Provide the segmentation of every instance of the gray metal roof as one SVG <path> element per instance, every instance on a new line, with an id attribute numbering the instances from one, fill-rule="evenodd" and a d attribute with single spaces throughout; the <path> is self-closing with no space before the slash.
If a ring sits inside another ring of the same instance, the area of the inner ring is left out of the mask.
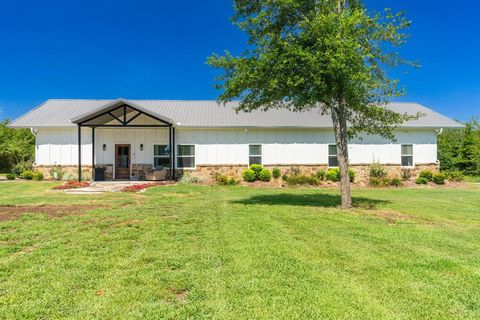
<path id="1" fill-rule="evenodd" d="M 176 127 L 261 127 L 266 128 L 281 127 L 304 128 L 332 128 L 331 118 L 327 115 L 321 115 L 317 109 L 304 112 L 294 112 L 283 109 L 273 109 L 268 111 L 240 112 L 236 113 L 234 109 L 239 102 L 230 102 L 226 106 L 218 105 L 216 101 L 168 100 L 126 100 L 122 99 L 112 100 L 53 99 L 52 99 L 47 101 L 14 121 L 9 126 L 22 128 L 57 127 L 71 127 L 77 125 L 71 121 L 76 121 L 88 115 L 97 113 L 101 110 L 120 102 L 139 107 L 153 115 L 163 119 L 171 119 Z M 396 112 L 414 114 L 418 112 L 425 113 L 424 117 L 404 123 L 401 127 L 432 128 L 447 128 L 462 127 L 463 125 L 426 107 L 416 103 L 390 103 L 386 107 Z"/>

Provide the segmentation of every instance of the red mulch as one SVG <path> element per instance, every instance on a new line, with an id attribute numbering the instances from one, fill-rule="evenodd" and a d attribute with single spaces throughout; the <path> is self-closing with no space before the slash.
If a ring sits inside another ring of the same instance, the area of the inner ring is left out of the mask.
<path id="1" fill-rule="evenodd" d="M 86 181 L 81 182 L 75 181 L 67 181 L 65 184 L 57 186 L 52 188 L 54 190 L 65 190 L 70 189 L 81 188 L 90 186 L 90 183 Z"/>

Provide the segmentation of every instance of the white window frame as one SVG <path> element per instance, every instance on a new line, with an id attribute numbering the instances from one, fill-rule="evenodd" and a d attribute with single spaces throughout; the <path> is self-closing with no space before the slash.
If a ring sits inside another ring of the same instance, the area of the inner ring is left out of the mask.
<path id="1" fill-rule="evenodd" d="M 249 167 L 254 163 L 251 163 L 251 158 L 254 157 L 260 158 L 260 165 L 264 164 L 263 163 L 263 159 L 262 152 L 263 154 L 263 149 L 261 144 L 249 144 L 248 149 L 248 163 Z M 252 146 L 258 146 L 260 149 L 260 154 L 252 154 L 251 155 L 250 150 Z"/>
<path id="2" fill-rule="evenodd" d="M 401 167 L 406 168 L 413 168 L 415 167 L 414 154 L 414 145 L 412 144 L 401 144 L 400 149 L 401 157 L 400 162 L 401 160 Z M 410 166 L 404 166 L 403 163 L 403 157 L 411 157 L 412 159 L 412 165 Z M 410 154 L 404 154 L 403 151 L 403 147 L 406 146 L 411 146 L 412 153 Z"/>
<path id="3" fill-rule="evenodd" d="M 168 155 L 155 155 L 155 147 L 158 146 L 165 146 L 169 147 L 169 145 L 167 144 L 162 144 L 157 143 L 153 144 L 153 165 L 155 168 L 155 159 L 158 158 L 169 159 L 171 163 L 171 147 Z"/>
<path id="4" fill-rule="evenodd" d="M 177 166 L 176 164 L 176 168 L 183 169 L 196 169 L 196 145 L 194 144 L 177 144 L 176 148 L 177 153 L 176 154 L 176 159 L 175 159 Z M 180 158 L 193 158 L 194 166 L 192 167 L 185 167 L 179 166 L 179 162 L 178 159 Z M 180 155 L 179 150 L 181 146 L 193 146 L 193 155 Z"/>
<path id="5" fill-rule="evenodd" d="M 329 168 L 338 168 L 338 164 L 337 149 L 337 145 L 335 144 L 328 144 L 327 149 L 327 164 Z M 330 166 L 330 158 L 331 158 L 334 157 L 337 164 L 336 166 Z M 330 146 L 334 146 L 335 148 L 335 154 L 333 155 L 330 154 Z"/>

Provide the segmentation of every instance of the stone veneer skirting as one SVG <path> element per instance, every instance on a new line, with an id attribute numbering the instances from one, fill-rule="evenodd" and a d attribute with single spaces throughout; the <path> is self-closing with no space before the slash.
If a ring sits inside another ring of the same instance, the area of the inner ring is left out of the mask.
<path id="1" fill-rule="evenodd" d="M 197 165 L 197 170 L 190 170 L 199 176 L 206 179 L 211 179 L 218 173 L 241 179 L 243 171 L 249 167 L 246 165 Z M 404 168 L 397 164 L 382 164 L 389 172 L 388 178 L 401 177 L 401 172 L 408 169 L 411 173 L 411 179 L 416 179 L 420 171 L 425 170 L 430 170 L 434 172 L 439 172 L 439 164 L 435 163 L 429 164 L 418 164 L 412 168 Z M 300 170 L 301 173 L 308 175 L 314 174 L 319 170 L 323 170 L 327 171 L 329 169 L 327 164 L 310 165 L 292 164 L 294 165 L 278 164 L 273 165 L 264 165 L 264 167 L 270 170 L 274 168 L 280 169 L 282 175 L 287 174 L 293 169 Z M 370 164 L 358 164 L 354 165 L 350 165 L 350 168 L 356 172 L 356 182 L 368 182 Z"/>
<path id="2" fill-rule="evenodd" d="M 178 178 L 182 176 L 185 172 L 190 172 L 206 180 L 211 180 L 218 173 L 241 179 L 243 171 L 249 167 L 246 165 L 197 165 L 196 170 L 184 169 L 177 169 L 176 172 Z M 439 163 L 432 163 L 430 164 L 418 164 L 413 168 L 403 168 L 399 165 L 395 164 L 382 164 L 389 172 L 389 178 L 400 177 L 403 170 L 409 170 L 413 179 L 417 178 L 420 171 L 427 169 L 435 172 L 439 171 Z M 327 164 L 309 165 L 292 165 L 278 164 L 276 165 L 264 165 L 264 167 L 270 170 L 274 168 L 279 168 L 282 174 L 287 174 L 294 168 L 307 175 L 315 174 L 320 169 L 327 171 L 328 167 Z M 367 182 L 370 164 L 361 164 L 357 165 L 351 165 L 350 168 L 356 172 L 356 182 Z M 136 180 L 145 180 L 145 171 L 150 170 L 153 165 L 145 164 L 132 164 L 132 173 Z M 65 174 L 63 179 L 77 179 L 78 175 L 78 166 L 61 166 L 62 170 Z M 53 166 L 35 166 L 35 169 L 41 171 L 44 175 L 45 179 L 53 179 L 50 173 Z M 82 175 L 84 179 L 91 179 L 91 166 L 82 166 Z M 110 181 L 113 177 L 106 173 L 106 179 Z M 108 165 L 96 165 L 96 167 L 105 167 Z M 167 170 L 167 179 L 169 179 L 169 170 Z"/>

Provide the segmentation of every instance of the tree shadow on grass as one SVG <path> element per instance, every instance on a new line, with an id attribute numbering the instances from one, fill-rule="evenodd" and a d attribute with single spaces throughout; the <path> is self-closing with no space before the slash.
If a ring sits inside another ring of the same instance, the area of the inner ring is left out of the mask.
<path id="1" fill-rule="evenodd" d="M 317 207 L 339 207 L 341 204 L 341 199 L 340 195 L 325 194 L 321 193 L 315 194 L 299 194 L 281 193 L 283 194 L 257 195 L 247 198 L 234 201 L 231 203 L 249 205 L 287 205 L 294 206 Z M 378 205 L 390 203 L 390 201 L 361 197 L 352 197 L 353 206 L 358 208 L 375 210 L 378 206 Z"/>

